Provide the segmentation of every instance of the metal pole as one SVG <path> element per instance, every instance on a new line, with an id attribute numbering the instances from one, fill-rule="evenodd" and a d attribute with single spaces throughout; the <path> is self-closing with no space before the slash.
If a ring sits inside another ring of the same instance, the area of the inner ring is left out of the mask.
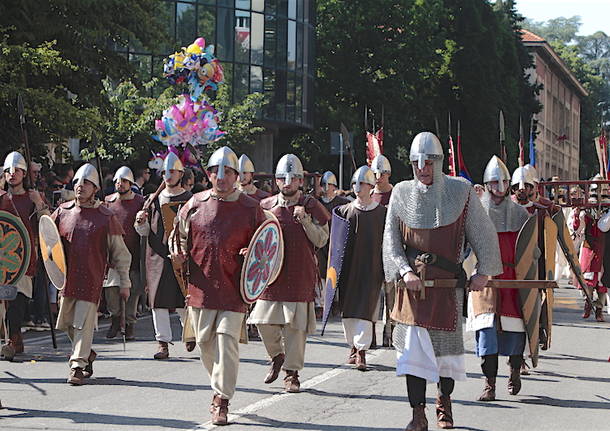
<path id="1" fill-rule="evenodd" d="M 339 172 L 339 189 L 343 191 L 343 162 L 344 158 L 343 143 L 343 137 L 341 133 L 339 134 L 340 146 L 340 151 Z"/>

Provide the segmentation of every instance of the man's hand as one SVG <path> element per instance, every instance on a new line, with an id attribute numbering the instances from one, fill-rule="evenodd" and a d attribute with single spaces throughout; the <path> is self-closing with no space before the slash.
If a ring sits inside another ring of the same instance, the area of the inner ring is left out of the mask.
<path id="1" fill-rule="evenodd" d="M 475 274 L 477 275 L 472 276 L 470 280 L 470 285 L 469 290 L 472 291 L 481 291 L 486 285 L 490 278 L 489 276 L 480 274 Z"/>
<path id="2" fill-rule="evenodd" d="M 180 265 L 184 265 L 186 263 L 187 259 L 186 254 L 182 253 L 172 253 L 170 256 L 171 259 L 175 262 Z"/>
<path id="3" fill-rule="evenodd" d="M 413 291 L 421 291 L 423 287 L 421 280 L 414 272 L 410 271 L 404 275 L 403 280 L 404 281 L 406 285 L 406 289 Z"/>
<path id="4" fill-rule="evenodd" d="M 136 214 L 136 218 L 135 219 L 137 224 L 141 224 L 147 221 L 148 213 L 148 211 L 142 210 Z"/>
<path id="5" fill-rule="evenodd" d="M 296 220 L 300 222 L 302 222 L 308 215 L 305 210 L 304 206 L 295 206 L 294 212 L 293 215 Z"/>
<path id="6" fill-rule="evenodd" d="M 129 298 L 130 294 L 130 289 L 128 288 L 120 288 L 119 293 L 120 297 L 125 300 L 126 300 Z"/>

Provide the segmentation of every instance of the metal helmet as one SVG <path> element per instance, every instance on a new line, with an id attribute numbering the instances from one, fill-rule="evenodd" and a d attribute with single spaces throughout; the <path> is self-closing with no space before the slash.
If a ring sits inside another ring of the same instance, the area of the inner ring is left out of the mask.
<path id="1" fill-rule="evenodd" d="M 511 181 L 511 186 L 518 185 L 520 189 L 525 189 L 525 184 L 530 184 L 533 188 L 535 184 L 535 180 L 532 174 L 532 171 L 526 168 L 526 166 L 522 166 L 517 168 L 513 173 Z"/>
<path id="2" fill-rule="evenodd" d="M 290 185 L 293 178 L 304 178 L 304 172 L 303 167 L 301 162 L 297 156 L 293 154 L 285 154 L 279 161 L 276 168 L 275 178 L 285 178 L 285 185 Z"/>
<path id="3" fill-rule="evenodd" d="M 379 154 L 372 160 L 370 168 L 374 174 L 380 174 L 387 173 L 391 174 L 391 165 L 387 157 L 381 154 Z"/>
<path id="4" fill-rule="evenodd" d="M 321 179 L 320 183 L 325 192 L 326 191 L 328 187 L 328 185 L 334 185 L 338 188 L 338 184 L 337 179 L 334 173 L 330 171 L 326 171 L 323 175 Z"/>
<path id="5" fill-rule="evenodd" d="M 13 151 L 7 155 L 5 159 L 4 164 L 3 170 L 6 171 L 8 170 L 11 175 L 18 168 L 22 169 L 27 172 L 28 169 L 26 161 L 22 154 L 16 151 Z"/>
<path id="6" fill-rule="evenodd" d="M 163 162 L 163 166 L 162 168 L 163 172 L 163 176 L 165 180 L 169 180 L 171 178 L 171 174 L 170 170 L 175 170 L 179 171 L 184 172 L 184 166 L 182 162 L 176 154 L 170 151 Z"/>
<path id="7" fill-rule="evenodd" d="M 134 176 L 132 171 L 129 167 L 125 166 L 123 166 L 116 170 L 113 178 L 113 182 L 116 182 L 118 180 L 122 180 L 124 179 L 129 181 L 130 183 L 135 184 L 135 181 Z"/>
<path id="8" fill-rule="evenodd" d="M 97 170 L 91 163 L 86 163 L 80 167 L 75 174 L 73 180 L 74 187 L 83 184 L 85 180 L 89 181 L 94 184 L 96 188 L 100 189 L 100 179 L 99 174 Z"/>
<path id="9" fill-rule="evenodd" d="M 535 183 L 539 183 L 539 177 L 536 168 L 530 164 L 525 164 L 524 167 L 530 174 L 532 179 L 534 182 Z"/>
<path id="10" fill-rule="evenodd" d="M 224 179 L 224 168 L 227 167 L 231 168 L 240 174 L 240 163 L 235 153 L 228 146 L 223 146 L 215 151 L 210 157 L 209 161 L 208 159 L 207 169 L 214 167 L 218 167 L 217 174 L 217 179 Z"/>
<path id="11" fill-rule="evenodd" d="M 353 188 L 356 193 L 360 192 L 360 184 L 365 183 L 375 187 L 376 181 L 375 176 L 372 170 L 367 166 L 362 166 L 357 169 L 352 177 L 351 184 Z"/>
<path id="12" fill-rule="evenodd" d="M 410 162 L 417 162 L 418 169 L 423 169 L 425 165 L 425 160 L 442 161 L 444 156 L 442 146 L 439 139 L 431 132 L 421 132 L 413 139 L 410 151 Z"/>
<path id="13" fill-rule="evenodd" d="M 494 155 L 490 160 L 487 165 L 484 171 L 483 180 L 485 184 L 489 183 L 493 181 L 498 181 L 498 191 L 505 192 L 504 183 L 505 180 L 510 181 L 511 177 L 509 170 L 501 159 Z"/>
<path id="14" fill-rule="evenodd" d="M 239 172 L 240 174 L 247 173 L 253 173 L 255 172 L 255 168 L 253 163 L 249 157 L 245 154 L 242 154 L 239 158 L 238 162 L 239 168 Z"/>

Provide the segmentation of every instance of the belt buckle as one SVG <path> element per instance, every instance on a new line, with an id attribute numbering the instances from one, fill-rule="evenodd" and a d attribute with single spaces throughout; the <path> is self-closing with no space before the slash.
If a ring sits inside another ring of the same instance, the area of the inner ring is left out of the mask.
<path id="1" fill-rule="evenodd" d="M 424 253 L 418 256 L 417 257 L 417 261 L 418 260 L 422 263 L 428 265 L 432 265 L 436 263 L 437 257 L 435 254 L 431 253 Z"/>

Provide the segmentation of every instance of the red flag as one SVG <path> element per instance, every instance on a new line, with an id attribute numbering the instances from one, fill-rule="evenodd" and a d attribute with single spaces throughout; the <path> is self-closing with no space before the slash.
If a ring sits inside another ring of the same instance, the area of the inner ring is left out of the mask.
<path id="1" fill-rule="evenodd" d="M 457 148 L 458 173 L 458 175 L 465 178 L 472 182 L 472 179 L 463 159 L 461 148 L 461 143 L 460 124 L 458 120 L 458 125 Z"/>
<path id="2" fill-rule="evenodd" d="M 449 153 L 448 162 L 449 176 L 457 176 L 456 167 L 455 165 L 454 146 L 451 134 L 450 136 L 449 134 L 449 148 L 448 155 Z"/>
<path id="3" fill-rule="evenodd" d="M 368 132 L 366 133 L 367 139 L 367 146 L 366 150 L 367 156 L 367 162 L 370 166 L 370 164 L 374 158 L 378 155 L 383 154 L 383 128 L 380 128 L 375 134 Z"/>

